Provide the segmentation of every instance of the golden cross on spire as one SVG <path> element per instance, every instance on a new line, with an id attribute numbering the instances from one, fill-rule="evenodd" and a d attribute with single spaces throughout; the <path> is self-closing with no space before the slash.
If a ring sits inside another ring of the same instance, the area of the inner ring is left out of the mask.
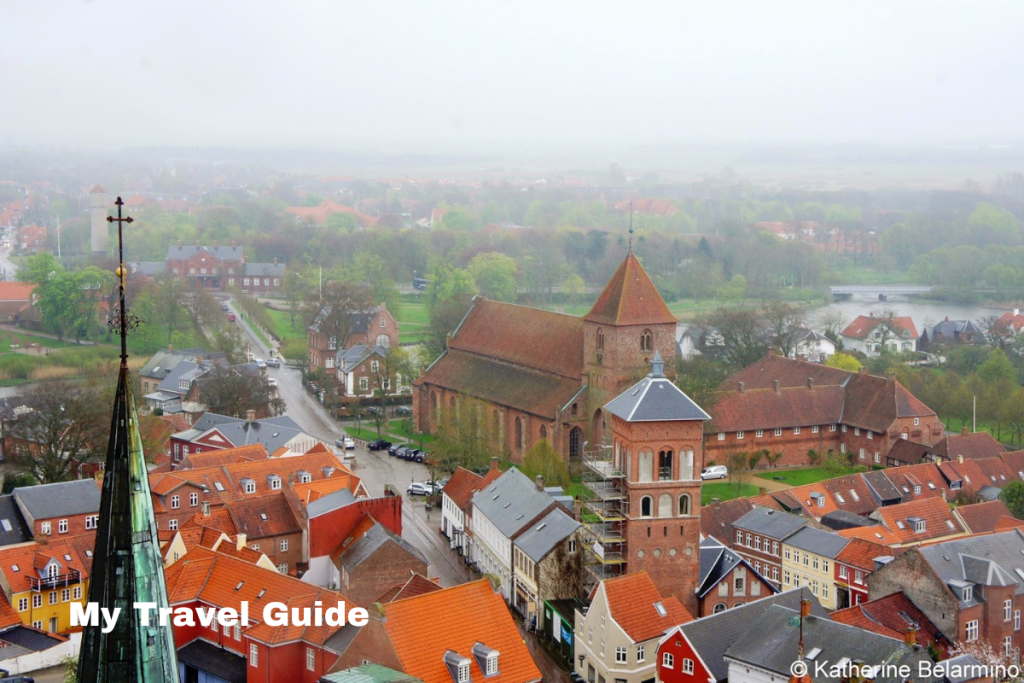
<path id="1" fill-rule="evenodd" d="M 118 278 L 118 304 L 112 312 L 108 323 L 121 338 L 121 361 L 124 367 L 127 363 L 127 330 L 136 328 L 141 321 L 136 317 L 128 313 L 125 301 L 125 281 L 127 272 L 124 265 L 123 250 L 123 224 L 134 222 L 131 216 L 122 217 L 123 200 L 118 195 L 116 203 L 118 214 L 116 219 L 112 216 L 107 217 L 108 222 L 118 224 L 118 246 L 119 252 L 118 267 L 115 273 Z"/>

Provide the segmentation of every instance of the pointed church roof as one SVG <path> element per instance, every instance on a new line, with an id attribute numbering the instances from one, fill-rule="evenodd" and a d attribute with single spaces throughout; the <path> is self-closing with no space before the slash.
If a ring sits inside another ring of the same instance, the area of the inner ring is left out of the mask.
<path id="1" fill-rule="evenodd" d="M 630 252 L 610 280 L 592 308 L 583 319 L 587 321 L 615 325 L 635 325 L 669 323 L 675 324 L 679 321 L 670 311 L 653 283 L 634 254 Z"/>
<path id="2" fill-rule="evenodd" d="M 660 355 L 656 350 L 652 363 L 652 372 L 644 379 L 618 396 L 605 406 L 606 410 L 628 422 L 655 421 L 710 420 L 710 416 L 703 410 L 663 374 L 663 362 Z"/>

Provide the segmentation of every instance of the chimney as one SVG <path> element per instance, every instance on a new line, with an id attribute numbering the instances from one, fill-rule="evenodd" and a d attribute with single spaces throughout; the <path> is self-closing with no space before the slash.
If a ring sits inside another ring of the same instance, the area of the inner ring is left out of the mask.
<path id="1" fill-rule="evenodd" d="M 247 539 L 247 535 L 244 533 L 238 533 L 236 537 L 236 550 L 240 551 L 246 547 Z"/>
<path id="2" fill-rule="evenodd" d="M 763 496 L 767 495 L 768 492 L 766 487 L 762 486 L 760 487 L 759 488 L 759 496 Z"/>
<path id="3" fill-rule="evenodd" d="M 866 375 L 868 374 L 868 370 L 866 366 L 861 366 L 859 369 L 859 374 L 862 375 Z"/>
<path id="4" fill-rule="evenodd" d="M 255 410 L 249 408 L 246 412 L 246 422 L 251 423 L 255 421 Z"/>
<path id="5" fill-rule="evenodd" d="M 960 455 L 957 455 L 957 461 L 959 464 L 963 464 L 964 462 L 964 457 L 962 454 L 958 454 Z"/>
<path id="6" fill-rule="evenodd" d="M 800 613 L 801 618 L 807 617 L 811 615 L 811 599 L 801 598 Z"/>
<path id="7" fill-rule="evenodd" d="M 292 485 L 294 485 L 296 481 L 296 478 L 295 473 L 289 473 L 288 476 L 288 483 Z"/>
<path id="8" fill-rule="evenodd" d="M 767 354 L 769 356 L 775 356 L 776 354 L 776 352 L 774 348 L 769 348 Z"/>
<path id="9" fill-rule="evenodd" d="M 1014 308 L 1013 311 L 1013 315 L 1016 316 L 1020 315 L 1020 309 L 1018 308 Z"/>
<path id="10" fill-rule="evenodd" d="M 915 625 L 907 628 L 904 635 L 904 644 L 909 647 L 913 647 L 917 642 L 917 637 L 918 627 Z"/>
<path id="11" fill-rule="evenodd" d="M 201 355 L 197 355 L 195 358 L 195 361 L 197 365 L 201 365 L 203 360 Z"/>
<path id="12" fill-rule="evenodd" d="M 218 240 L 214 240 L 213 243 L 213 247 L 216 249 L 219 245 L 219 244 Z"/>
<path id="13" fill-rule="evenodd" d="M 716 504 L 720 502 L 720 498 L 718 497 L 712 497 L 710 501 L 711 504 Z"/>
<path id="14" fill-rule="evenodd" d="M 968 435 L 968 428 L 965 426 L 963 426 L 961 430 L 961 435 L 964 436 Z"/>
<path id="15" fill-rule="evenodd" d="M 889 371 L 887 374 L 887 382 L 891 384 L 895 382 L 896 377 L 896 373 L 893 371 Z"/>
<path id="16" fill-rule="evenodd" d="M 945 488 L 942 488 L 940 492 L 942 500 L 947 503 L 947 492 Z"/>
<path id="17" fill-rule="evenodd" d="M 278 263 L 278 258 L 274 257 L 276 258 L 273 258 L 273 264 L 277 265 Z"/>
<path id="18" fill-rule="evenodd" d="M 211 513 L 210 506 L 210 501 L 202 501 L 202 513 L 204 517 L 209 517 Z"/>
<path id="19" fill-rule="evenodd" d="M 807 380 L 807 385 L 809 389 L 809 390 L 813 391 L 814 389 L 814 378 L 810 376 Z"/>
<path id="20" fill-rule="evenodd" d="M 494 456 L 493 455 L 490 459 L 490 470 L 497 470 L 498 468 L 498 458 Z"/>
<path id="21" fill-rule="evenodd" d="M 168 344 L 168 351 L 173 351 L 173 344 Z"/>
<path id="22" fill-rule="evenodd" d="M 231 245 L 233 249 L 237 247 L 236 242 L 235 240 L 232 240 Z"/>
<path id="23" fill-rule="evenodd" d="M 745 383 L 741 381 L 737 383 L 737 389 L 740 394 L 744 393 Z"/>
<path id="24" fill-rule="evenodd" d="M 195 245 L 198 249 L 201 245 L 199 240 L 196 240 L 195 243 Z"/>
<path id="25" fill-rule="evenodd" d="M 535 483 L 537 491 L 543 492 L 544 488 L 544 480 L 542 475 L 538 474 L 535 478 Z"/>
<path id="26" fill-rule="evenodd" d="M 776 394 L 780 393 L 780 382 L 777 378 L 772 380 L 774 391 Z"/>

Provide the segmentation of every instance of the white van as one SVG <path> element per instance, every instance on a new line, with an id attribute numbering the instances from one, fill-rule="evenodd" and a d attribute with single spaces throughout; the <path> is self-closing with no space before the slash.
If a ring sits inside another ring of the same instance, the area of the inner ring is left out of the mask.
<path id="1" fill-rule="evenodd" d="M 705 468 L 701 473 L 701 480 L 718 479 L 725 479 L 728 475 L 728 470 L 726 466 L 720 465 L 713 465 Z"/>

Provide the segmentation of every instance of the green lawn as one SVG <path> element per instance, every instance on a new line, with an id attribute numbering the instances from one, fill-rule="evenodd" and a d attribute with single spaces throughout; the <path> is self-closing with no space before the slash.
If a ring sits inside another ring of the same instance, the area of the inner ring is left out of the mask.
<path id="1" fill-rule="evenodd" d="M 820 467 L 792 469 L 773 469 L 754 475 L 758 478 L 781 481 L 788 485 L 799 486 L 818 482 L 823 480 L 863 471 L 865 468 L 845 468 L 839 471 L 830 471 Z"/>
<path id="2" fill-rule="evenodd" d="M 716 482 L 714 483 L 703 483 L 701 490 L 701 504 L 704 505 L 710 504 L 712 498 L 717 498 L 721 501 L 735 499 L 733 498 L 756 496 L 759 492 L 759 487 L 754 484 L 743 484 L 738 487 L 734 484 L 729 482 Z"/>
<path id="3" fill-rule="evenodd" d="M 398 317 L 400 329 L 399 343 L 410 343 L 419 341 L 426 330 L 429 320 L 426 304 L 415 302 L 402 302 Z M 275 335 L 281 339 L 306 339 L 306 331 L 302 321 L 302 313 L 296 313 L 294 327 L 291 321 L 291 316 L 289 311 L 267 310 L 273 323 Z"/>
<path id="4" fill-rule="evenodd" d="M 287 311 L 279 311 L 271 309 L 266 309 L 273 323 L 274 327 L 274 332 L 278 338 L 283 339 L 297 338 L 302 339 L 306 339 L 306 331 L 303 325 L 301 312 L 297 312 L 295 316 L 295 327 L 291 323 L 291 314 Z"/>

